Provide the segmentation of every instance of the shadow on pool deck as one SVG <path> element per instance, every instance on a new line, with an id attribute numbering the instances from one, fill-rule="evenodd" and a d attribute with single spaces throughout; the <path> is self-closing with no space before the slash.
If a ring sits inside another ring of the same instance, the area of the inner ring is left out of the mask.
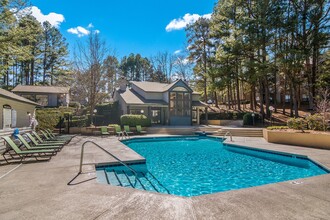
<path id="1" fill-rule="evenodd" d="M 71 185 L 66 185 L 77 175 L 79 168 L 80 152 L 82 143 L 87 140 L 93 140 L 123 160 L 139 160 L 143 158 L 121 143 L 114 136 L 109 138 L 77 136 L 56 156 L 48 162 L 23 164 L 12 172 L 0 179 L 0 219 L 323 219 L 327 219 L 330 214 L 330 174 L 298 180 L 294 184 L 290 181 L 250 188 L 189 198 L 154 193 L 127 188 L 106 185 L 97 183 L 94 163 L 115 161 L 97 148 L 87 146 L 83 162 L 91 165 L 84 165 L 83 173 L 74 180 Z M 269 144 L 261 138 L 246 138 L 234 137 L 234 144 L 295 153 L 306 155 L 330 168 L 330 151 L 273 144 Z M 10 165 L 0 166 L 0 177 L 18 165 Z"/>

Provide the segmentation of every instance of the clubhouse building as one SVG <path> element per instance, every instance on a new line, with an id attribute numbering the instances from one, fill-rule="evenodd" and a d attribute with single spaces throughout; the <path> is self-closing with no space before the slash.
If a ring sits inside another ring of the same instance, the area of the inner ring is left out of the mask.
<path id="1" fill-rule="evenodd" d="M 201 110 L 205 108 L 207 105 L 199 100 L 200 98 L 200 94 L 192 90 L 185 82 L 180 79 L 170 84 L 151 82 L 126 81 L 125 79 L 120 79 L 119 86 L 114 92 L 113 99 L 118 102 L 121 110 L 121 114 L 143 114 L 150 118 L 153 124 L 168 125 L 178 126 L 181 125 L 188 126 L 186 125 L 200 124 L 199 117 Z"/>

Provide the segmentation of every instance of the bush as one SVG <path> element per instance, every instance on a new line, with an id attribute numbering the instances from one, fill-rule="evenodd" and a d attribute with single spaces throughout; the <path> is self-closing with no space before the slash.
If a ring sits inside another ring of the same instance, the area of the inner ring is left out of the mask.
<path id="1" fill-rule="evenodd" d="M 137 125 L 140 125 L 144 127 L 147 127 L 151 125 L 151 120 L 144 115 L 136 115 L 130 114 L 128 115 L 122 115 L 120 119 L 121 123 L 121 125 L 128 125 L 133 127 Z"/>
<path id="2" fill-rule="evenodd" d="M 254 115 L 255 114 L 254 119 L 253 118 L 252 115 L 253 113 L 249 113 L 245 113 L 247 114 L 244 114 L 243 119 L 243 125 L 253 125 L 253 120 L 254 120 L 255 124 L 260 118 L 258 113 L 257 115 L 255 112 Z"/>
<path id="3" fill-rule="evenodd" d="M 70 102 L 69 104 L 69 108 L 70 107 L 77 109 L 81 109 L 81 104 L 78 102 Z"/>
<path id="4" fill-rule="evenodd" d="M 70 108 L 48 108 L 44 109 L 40 109 L 36 110 L 36 118 L 38 122 L 38 129 L 54 129 L 55 127 L 59 127 L 60 123 L 60 118 L 62 118 L 62 120 L 65 115 L 71 115 L 72 113 L 72 109 Z M 64 127 L 64 125 L 61 126 Z"/>
<path id="5" fill-rule="evenodd" d="M 324 116 L 323 116 L 319 114 L 314 114 L 316 115 L 309 115 L 306 119 L 308 126 L 309 129 L 314 130 L 323 131 L 327 129 L 327 125 L 325 124 L 324 123 L 325 119 L 324 121 Z"/>
<path id="6" fill-rule="evenodd" d="M 267 130 L 279 130 L 288 129 L 288 126 L 271 126 L 267 127 Z"/>
<path id="7" fill-rule="evenodd" d="M 287 122 L 287 126 L 292 129 L 299 130 L 306 130 L 307 128 L 307 121 L 305 119 L 301 118 L 290 118 Z"/>
<path id="8" fill-rule="evenodd" d="M 245 112 L 228 112 L 214 113 L 210 112 L 209 114 L 208 112 L 208 120 L 242 120 L 244 115 L 247 113 Z M 205 120 L 206 117 L 204 112 L 200 117 L 201 120 Z"/>
<path id="9" fill-rule="evenodd" d="M 87 125 L 87 123 L 88 119 L 86 118 L 82 118 L 80 119 L 72 119 L 70 122 L 70 127 L 86 127 Z"/>

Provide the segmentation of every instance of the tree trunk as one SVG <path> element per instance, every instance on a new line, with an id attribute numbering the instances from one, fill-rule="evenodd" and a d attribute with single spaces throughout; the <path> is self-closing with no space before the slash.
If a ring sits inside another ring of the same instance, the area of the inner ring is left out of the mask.
<path id="1" fill-rule="evenodd" d="M 219 107 L 218 102 L 218 98 L 217 93 L 218 92 L 214 91 L 214 96 L 215 106 L 218 107 Z"/>
<path id="2" fill-rule="evenodd" d="M 238 61 L 236 58 L 236 92 L 237 106 L 239 111 L 241 111 L 240 100 L 240 95 L 239 82 L 239 78 L 238 74 L 239 75 L 238 71 L 239 71 L 238 65 Z"/>
<path id="3" fill-rule="evenodd" d="M 284 89 L 282 93 L 282 112 L 284 116 L 286 112 L 285 109 L 286 97 L 287 85 L 286 78 L 284 81 Z"/>
<path id="4" fill-rule="evenodd" d="M 270 107 L 270 99 L 269 88 L 269 84 L 267 79 L 266 77 L 264 81 L 265 97 L 266 112 L 267 118 L 270 118 L 271 114 L 269 107 Z"/>
<path id="5" fill-rule="evenodd" d="M 207 99 L 207 79 L 205 75 L 204 78 L 204 100 L 206 104 L 208 100 Z"/>
<path id="6" fill-rule="evenodd" d="M 230 93 L 231 87 L 230 89 L 230 84 L 228 84 L 227 87 L 227 97 L 228 95 L 227 101 L 228 105 L 228 109 L 231 109 L 231 104 Z"/>
<path id="7" fill-rule="evenodd" d="M 290 117 L 293 117 L 294 116 L 293 111 L 293 92 L 292 83 L 290 83 L 290 88 L 289 86 L 290 92 Z"/>
<path id="8" fill-rule="evenodd" d="M 30 81 L 30 85 L 34 85 L 34 65 L 35 63 L 33 58 L 31 61 L 31 70 Z"/>
<path id="9" fill-rule="evenodd" d="M 255 108 L 254 109 L 253 95 L 252 85 L 251 84 L 250 95 L 250 108 L 253 112 Z"/>
<path id="10" fill-rule="evenodd" d="M 51 69 L 51 77 L 50 75 L 51 79 L 51 80 L 50 84 L 53 85 L 54 81 L 53 83 L 54 77 L 53 72 L 54 72 L 53 68 L 54 69 L 52 64 Z"/>
<path id="11" fill-rule="evenodd" d="M 259 79 L 259 96 L 260 108 L 260 112 L 262 116 L 263 119 L 265 115 L 264 108 L 264 95 L 263 84 L 262 79 Z"/>
<path id="12" fill-rule="evenodd" d="M 292 96 L 293 100 L 293 105 L 294 115 L 297 119 L 299 117 L 298 110 L 298 104 L 297 97 L 297 93 L 296 84 L 295 86 L 294 82 L 291 82 L 292 93 L 293 97 Z"/>

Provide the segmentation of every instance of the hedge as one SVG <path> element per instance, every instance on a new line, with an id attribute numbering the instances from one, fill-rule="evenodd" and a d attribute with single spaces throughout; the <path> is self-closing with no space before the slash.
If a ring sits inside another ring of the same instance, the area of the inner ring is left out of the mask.
<path id="1" fill-rule="evenodd" d="M 122 115 L 120 119 L 121 123 L 121 125 L 128 125 L 132 127 L 135 127 L 136 125 L 140 125 L 144 127 L 152 126 L 151 125 L 151 120 L 144 115 L 136 115 L 131 114 L 127 115 Z"/>
<path id="2" fill-rule="evenodd" d="M 82 118 L 80 119 L 74 119 L 70 120 L 70 127 L 86 127 L 87 125 L 87 123 L 88 119 L 86 118 Z"/>
<path id="3" fill-rule="evenodd" d="M 208 115 L 208 120 L 242 120 L 244 115 L 248 112 L 230 112 L 224 113 L 226 112 L 217 113 L 209 112 Z M 205 120 L 205 113 L 202 113 L 200 117 L 201 120 Z"/>
<path id="4" fill-rule="evenodd" d="M 48 108 L 44 109 L 37 109 L 36 112 L 36 118 L 38 122 L 38 124 L 37 128 L 40 129 L 54 129 L 54 128 L 59 126 L 60 121 L 60 117 L 62 117 L 62 118 L 66 115 L 71 115 L 73 110 L 72 108 L 52 108 L 46 109 Z"/>
<path id="5" fill-rule="evenodd" d="M 120 120 L 120 111 L 118 102 L 115 102 L 111 103 L 105 103 L 96 105 L 95 110 L 96 108 L 97 112 L 96 115 L 93 116 L 93 124 L 97 126 L 105 126 L 109 124 L 119 124 Z M 89 125 L 91 121 L 90 120 L 90 115 L 88 118 L 88 122 L 87 124 Z"/>
<path id="6" fill-rule="evenodd" d="M 267 130 L 281 130 L 288 129 L 288 126 L 271 126 L 267 127 Z"/>

